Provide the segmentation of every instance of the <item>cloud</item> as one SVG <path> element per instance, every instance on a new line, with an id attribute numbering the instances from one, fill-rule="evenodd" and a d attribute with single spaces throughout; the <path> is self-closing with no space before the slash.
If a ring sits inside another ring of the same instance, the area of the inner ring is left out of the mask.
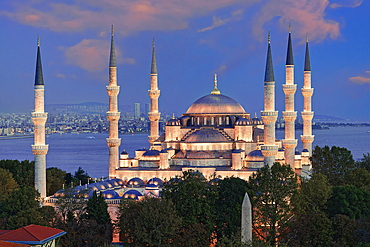
<path id="1" fill-rule="evenodd" d="M 176 30 L 183 29 L 188 27 L 188 22 L 191 17 L 198 17 L 218 9 L 233 5 L 239 2 L 244 2 L 241 0 L 186 0 L 182 1 L 164 0 L 154 0 L 150 1 L 146 0 L 91 0 L 87 1 L 73 0 L 67 2 L 62 0 L 51 1 L 43 0 L 36 1 L 30 0 L 25 0 L 21 4 L 13 2 L 14 10 L 6 10 L 0 11 L 0 15 L 6 16 L 23 24 L 38 27 L 46 28 L 58 32 L 75 32 L 87 29 L 98 29 L 98 34 L 114 23 L 116 32 L 126 35 L 133 32 L 148 30 Z M 260 0 L 250 0 L 247 2 L 255 2 Z"/>
<path id="2" fill-rule="evenodd" d="M 93 39 L 84 39 L 79 43 L 71 47 L 67 48 L 60 48 L 65 51 L 66 63 L 69 64 L 76 65 L 90 72 L 98 72 L 104 70 L 108 66 L 110 46 L 110 42 L 108 41 Z M 123 58 L 120 49 L 116 48 L 116 58 L 118 63 L 126 63 L 131 64 L 135 63 L 135 60 L 131 58 Z"/>
<path id="3" fill-rule="evenodd" d="M 331 3 L 329 7 L 334 9 L 342 7 L 347 7 L 354 8 L 360 6 L 363 2 L 363 0 L 337 0 L 336 3 Z"/>
<path id="4" fill-rule="evenodd" d="M 370 86 L 370 78 L 369 78 L 358 76 L 354 77 L 350 77 L 349 80 L 356 84 L 360 85 L 369 84 Z"/>
<path id="5" fill-rule="evenodd" d="M 266 35 L 266 31 L 264 30 L 264 26 L 273 19 L 278 18 L 281 27 L 286 28 L 292 22 L 292 31 L 296 36 L 304 38 L 306 33 L 309 33 L 310 39 L 311 41 L 316 40 L 318 43 L 328 36 L 333 39 L 337 38 L 340 34 L 338 22 L 325 18 L 325 11 L 329 3 L 329 0 L 309 0 L 311 1 L 303 0 L 270 0 L 256 13 L 253 19 L 253 33 L 256 38 L 262 41 Z"/>
<path id="6" fill-rule="evenodd" d="M 223 19 L 223 20 L 218 17 L 213 16 L 213 21 L 211 26 L 198 30 L 198 32 L 203 32 L 208 31 L 220 26 L 224 25 L 229 22 L 232 21 L 236 20 L 240 20 L 240 16 L 243 14 L 243 10 L 238 10 L 233 12 L 230 18 Z"/>
<path id="7" fill-rule="evenodd" d="M 66 78 L 66 75 L 64 74 L 58 73 L 57 72 L 56 77 L 64 79 Z"/>

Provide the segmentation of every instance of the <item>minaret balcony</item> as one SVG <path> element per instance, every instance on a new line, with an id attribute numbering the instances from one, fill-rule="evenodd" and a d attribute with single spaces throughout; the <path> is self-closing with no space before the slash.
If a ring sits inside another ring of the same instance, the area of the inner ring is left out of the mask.
<path id="1" fill-rule="evenodd" d="M 285 94 L 285 95 L 294 94 L 295 94 L 297 87 L 297 85 L 296 84 L 290 85 L 288 85 L 284 84 L 283 86 L 283 90 Z"/>
<path id="2" fill-rule="evenodd" d="M 120 86 L 106 86 L 107 90 L 109 96 L 117 96 L 119 92 L 120 88 Z"/>
<path id="3" fill-rule="evenodd" d="M 310 111 L 311 112 L 307 112 L 303 111 L 302 113 L 301 111 L 301 115 L 303 120 L 312 120 L 314 115 L 314 112 Z"/>
<path id="4" fill-rule="evenodd" d="M 148 116 L 151 122 L 152 121 L 159 121 L 160 117 L 160 113 L 156 112 L 150 112 L 149 111 Z"/>
<path id="5" fill-rule="evenodd" d="M 314 89 L 312 88 L 302 88 L 302 95 L 305 97 L 311 97 L 313 94 Z"/>
<path id="6" fill-rule="evenodd" d="M 108 147 L 116 147 L 120 146 L 121 142 L 121 139 L 119 138 L 106 138 Z"/>
<path id="7" fill-rule="evenodd" d="M 314 135 L 301 135 L 301 141 L 304 143 L 312 143 L 314 140 Z"/>
<path id="8" fill-rule="evenodd" d="M 285 149 L 295 149 L 297 145 L 297 139 L 283 139 L 282 142 Z"/>
<path id="9" fill-rule="evenodd" d="M 149 96 L 151 99 L 155 99 L 159 98 L 160 94 L 160 90 L 148 90 L 149 94 Z"/>
<path id="10" fill-rule="evenodd" d="M 261 147 L 261 151 L 263 155 L 263 156 L 267 157 L 272 156 L 276 156 L 278 152 L 278 145 L 261 145 L 263 146 L 259 146 Z"/>
<path id="11" fill-rule="evenodd" d="M 297 112 L 295 111 L 283 111 L 283 117 L 286 122 L 289 121 L 295 121 L 297 116 Z"/>
<path id="12" fill-rule="evenodd" d="M 31 113 L 32 117 L 33 118 L 37 119 L 35 118 L 41 118 L 39 119 L 45 118 L 46 120 L 48 113 L 42 112 L 33 112 Z"/>
<path id="13" fill-rule="evenodd" d="M 40 145 L 32 145 L 32 150 L 34 155 L 46 155 L 48 151 L 48 144 L 42 144 Z"/>
<path id="14" fill-rule="evenodd" d="M 261 115 L 262 119 L 265 124 L 271 123 L 275 123 L 277 119 L 278 115 L 278 111 L 261 111 Z"/>
<path id="15" fill-rule="evenodd" d="M 119 121 L 120 117 L 120 112 L 112 112 L 108 111 L 107 114 L 108 121 Z"/>

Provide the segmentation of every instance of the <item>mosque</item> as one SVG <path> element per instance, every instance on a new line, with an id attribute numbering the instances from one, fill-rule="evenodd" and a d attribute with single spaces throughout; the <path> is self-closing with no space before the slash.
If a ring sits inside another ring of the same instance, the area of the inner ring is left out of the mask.
<path id="1" fill-rule="evenodd" d="M 117 101 L 120 88 L 117 83 L 117 70 L 113 34 L 112 30 L 109 70 L 109 84 L 106 88 L 109 96 L 109 109 L 107 116 L 109 123 L 109 137 L 107 143 L 109 150 L 109 180 L 87 185 L 85 189 L 91 189 L 99 191 L 108 199 L 118 199 L 122 197 L 136 198 L 144 194 L 150 193 L 158 196 L 158 189 L 167 181 L 177 176 L 181 176 L 183 171 L 192 170 L 200 171 L 208 180 L 215 175 L 222 178 L 234 176 L 247 180 L 251 174 L 264 166 L 270 166 L 275 162 L 289 164 L 300 176 L 309 176 L 311 166 L 309 158 L 312 152 L 312 143 L 314 139 L 312 132 L 312 123 L 313 113 L 311 109 L 311 99 L 313 92 L 311 85 L 311 72 L 308 43 L 307 37 L 304 71 L 304 85 L 301 90 L 304 98 L 303 110 L 301 114 L 303 121 L 303 133 L 300 138 L 303 143 L 303 152 L 296 151 L 297 141 L 295 134 L 295 122 L 297 114 L 294 108 L 294 98 L 297 86 L 294 81 L 294 68 L 291 31 L 289 27 L 286 63 L 286 82 L 282 85 L 285 95 L 285 110 L 283 114 L 285 122 L 285 139 L 279 141 L 275 137 L 275 124 L 279 113 L 275 109 L 275 82 L 269 33 L 264 84 L 264 109 L 261 113 L 261 120 L 256 115 L 252 118 L 239 103 L 230 97 L 223 95 L 217 87 L 217 74 L 214 78 L 214 87 L 209 94 L 201 97 L 193 103 L 181 117 L 171 119 L 166 123 L 165 132 L 160 135 L 159 130 L 159 123 L 160 115 L 158 101 L 160 94 L 154 42 L 153 47 L 149 96 L 151 100 L 151 107 L 149 115 L 150 122 L 149 149 L 139 149 L 135 151 L 135 157 L 130 157 L 124 150 L 120 155 L 119 150 L 121 140 L 118 135 L 118 121 L 120 117 Z M 45 156 L 49 148 L 45 143 L 45 123 L 47 115 L 44 111 L 44 85 L 41 66 L 40 48 L 38 47 L 36 70 L 35 91 L 35 110 L 32 114 L 35 125 L 35 142 L 32 148 L 35 155 L 35 185 L 42 198 L 46 198 L 46 187 Z M 64 190 L 56 192 L 55 197 L 61 196 Z M 75 190 L 83 190 L 84 186 L 77 186 Z M 87 198 L 91 196 L 89 191 L 83 197 Z"/>

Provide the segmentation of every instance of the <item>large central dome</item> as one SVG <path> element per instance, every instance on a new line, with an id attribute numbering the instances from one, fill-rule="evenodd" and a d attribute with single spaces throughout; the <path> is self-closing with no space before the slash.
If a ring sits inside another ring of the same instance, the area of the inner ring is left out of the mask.
<path id="1" fill-rule="evenodd" d="M 246 113 L 242 106 L 237 102 L 233 99 L 227 96 L 219 94 L 209 94 L 195 101 L 187 110 L 186 114 L 244 114 Z"/>

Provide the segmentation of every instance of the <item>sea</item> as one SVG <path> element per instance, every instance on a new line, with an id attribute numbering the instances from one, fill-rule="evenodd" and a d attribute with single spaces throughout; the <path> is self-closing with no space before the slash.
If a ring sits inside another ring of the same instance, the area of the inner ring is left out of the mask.
<path id="1" fill-rule="evenodd" d="M 80 167 L 88 173 L 93 178 L 108 177 L 108 156 L 109 152 L 106 140 L 108 133 L 88 133 L 72 134 L 52 134 L 46 136 L 46 143 L 49 144 L 49 150 L 46 157 L 47 161 L 47 167 L 56 167 L 72 174 Z M 313 135 L 315 135 L 313 146 L 317 145 L 321 147 L 328 146 L 335 146 L 344 147 L 350 150 L 355 160 L 361 159 L 364 154 L 370 153 L 370 127 L 331 127 L 330 129 L 318 130 L 313 130 Z M 22 138 L 20 139 L 0 139 L 0 160 L 5 159 L 34 160 L 34 156 L 31 149 L 33 142 L 33 138 Z M 143 148 L 149 148 L 148 134 L 125 134 L 120 136 L 121 140 L 120 153 L 124 150 L 128 153 L 130 157 L 134 157 L 135 150 Z M 298 143 L 297 150 L 302 151 L 303 144 L 300 140 L 300 135 L 302 135 L 302 130 L 296 130 L 296 137 Z M 276 131 L 276 139 L 284 139 L 284 131 Z"/>

